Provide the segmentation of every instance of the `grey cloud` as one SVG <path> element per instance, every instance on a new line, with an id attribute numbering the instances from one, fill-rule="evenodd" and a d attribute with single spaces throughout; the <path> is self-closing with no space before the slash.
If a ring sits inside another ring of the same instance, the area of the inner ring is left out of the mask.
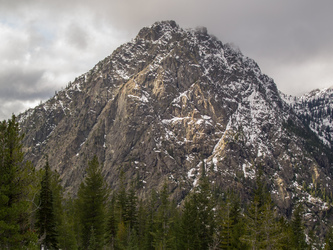
<path id="1" fill-rule="evenodd" d="M 45 72 L 44 70 L 31 70 L 27 71 L 20 68 L 10 68 L 0 74 L 0 88 L 1 86 L 0 98 L 5 101 L 12 101 L 17 99 L 26 101 L 38 99 L 43 99 L 49 97 L 51 91 L 47 87 L 40 84 L 43 76 Z"/>
<path id="2" fill-rule="evenodd" d="M 88 45 L 88 35 L 84 29 L 80 27 L 77 23 L 73 23 L 73 21 L 67 28 L 66 34 L 67 40 L 71 45 L 76 47 L 80 49 L 86 49 Z"/>
<path id="3" fill-rule="evenodd" d="M 12 114 L 18 115 L 19 113 L 20 112 L 24 112 L 26 109 L 27 111 L 27 105 L 31 104 L 32 103 L 27 103 L 24 101 L 18 99 L 18 100 L 9 101 L 4 99 L 0 98 L 0 103 L 3 105 L 0 105 L 0 120 L 8 119 L 10 118 Z"/>

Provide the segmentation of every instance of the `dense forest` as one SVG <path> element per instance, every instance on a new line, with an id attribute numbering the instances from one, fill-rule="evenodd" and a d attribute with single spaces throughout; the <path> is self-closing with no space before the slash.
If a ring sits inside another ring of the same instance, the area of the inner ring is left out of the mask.
<path id="1" fill-rule="evenodd" d="M 75 197 L 65 194 L 58 174 L 52 170 L 46 155 L 44 169 L 37 170 L 29 163 L 23 161 L 22 138 L 15 116 L 11 119 L 0 122 L 0 249 L 146 249 L 323 249 L 333 249 L 333 226 L 329 227 L 326 233 L 319 238 L 317 230 L 306 230 L 304 222 L 304 207 L 302 203 L 294 204 L 292 214 L 289 219 L 279 214 L 259 171 L 256 177 L 256 184 L 249 202 L 245 203 L 241 200 L 240 195 L 232 191 L 223 192 L 212 185 L 205 174 L 205 167 L 203 163 L 200 179 L 197 184 L 180 204 L 169 198 L 170 191 L 167 179 L 160 190 L 152 190 L 150 198 L 141 201 L 137 196 L 135 184 L 127 181 L 120 167 L 120 187 L 116 190 L 110 190 L 102 175 L 100 164 L 96 156 L 91 159 L 86 168 L 86 175 Z"/>

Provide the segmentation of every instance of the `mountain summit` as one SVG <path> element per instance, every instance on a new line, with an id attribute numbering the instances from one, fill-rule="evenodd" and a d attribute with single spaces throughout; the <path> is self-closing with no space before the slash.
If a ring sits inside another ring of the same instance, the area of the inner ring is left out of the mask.
<path id="1" fill-rule="evenodd" d="M 224 44 L 209 34 L 205 28 L 183 30 L 173 20 L 156 23 L 140 30 L 136 38 L 120 47 L 85 74 L 80 76 L 46 102 L 20 115 L 19 120 L 24 137 L 25 157 L 38 168 L 44 165 L 43 155 L 48 155 L 50 166 L 58 172 L 67 190 L 75 193 L 85 174 L 87 163 L 96 154 L 103 167 L 103 174 L 112 188 L 118 187 L 120 174 L 124 174 L 128 181 L 128 185 L 136 185 L 140 197 L 145 197 L 153 188 L 158 189 L 166 179 L 172 188 L 172 196 L 179 201 L 195 186 L 200 175 L 206 174 L 218 188 L 239 190 L 245 197 L 251 190 L 256 174 L 261 171 L 279 208 L 284 211 L 289 211 L 292 199 L 304 199 L 311 205 L 321 204 L 321 209 L 325 209 L 325 195 L 311 195 L 309 189 L 326 189 L 326 195 L 332 192 L 333 182 L 331 153 L 282 98 L 273 80 L 262 73 L 256 63 L 229 44 Z"/>

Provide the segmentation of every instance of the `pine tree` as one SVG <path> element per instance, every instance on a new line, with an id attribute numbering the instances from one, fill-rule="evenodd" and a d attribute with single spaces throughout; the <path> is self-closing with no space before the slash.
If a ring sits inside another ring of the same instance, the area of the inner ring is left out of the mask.
<path id="1" fill-rule="evenodd" d="M 182 240 L 183 240 L 182 244 L 185 249 L 208 249 L 209 245 L 213 242 L 214 224 L 214 214 L 213 210 L 214 206 L 214 202 L 212 193 L 208 178 L 205 173 L 205 166 L 203 163 L 202 168 L 202 174 L 197 185 L 185 201 L 182 217 L 181 230 Z"/>
<path id="2" fill-rule="evenodd" d="M 92 225 L 90 232 L 90 236 L 89 241 L 88 250 L 97 250 L 99 249 L 96 240 L 94 227 Z"/>
<path id="3" fill-rule="evenodd" d="M 118 214 L 118 222 L 123 221 L 124 223 L 128 220 L 127 209 L 127 195 L 125 181 L 125 174 L 122 169 L 120 172 L 120 186 L 115 195 L 116 195 L 116 206 Z"/>
<path id="4" fill-rule="evenodd" d="M 137 223 L 137 197 L 135 193 L 135 191 L 133 187 L 131 187 L 128 192 L 126 192 L 125 211 L 124 216 L 124 220 L 128 226 L 131 230 L 134 229 Z"/>
<path id="5" fill-rule="evenodd" d="M 199 219 L 197 207 L 193 198 L 193 194 L 189 194 L 186 198 L 185 201 L 184 206 L 182 210 L 180 235 L 181 241 L 180 243 L 181 247 L 180 249 L 199 249 L 200 244 L 199 227 Z"/>
<path id="6" fill-rule="evenodd" d="M 245 225 L 244 224 L 244 217 L 241 211 L 240 201 L 240 197 L 235 194 L 228 194 L 231 195 L 230 201 L 231 199 L 231 207 L 230 216 L 232 219 L 234 224 L 233 225 L 232 237 L 231 242 L 231 247 L 234 249 L 246 249 L 246 245 L 242 243 L 240 239 L 244 232 Z"/>
<path id="7" fill-rule="evenodd" d="M 58 235 L 57 239 L 59 244 L 58 245 L 60 249 L 66 250 L 73 249 L 77 249 L 77 244 L 75 234 L 74 219 L 75 221 L 74 201 L 69 197 L 66 201 L 64 198 L 64 189 L 61 185 L 61 181 L 60 176 L 56 171 L 50 171 L 50 187 L 52 191 L 53 201 L 53 206 L 55 218 L 56 226 L 56 231 Z"/>
<path id="8" fill-rule="evenodd" d="M 37 235 L 33 231 L 32 218 L 31 214 L 35 206 L 34 196 L 36 192 L 36 174 L 32 165 L 23 161 L 22 143 L 23 135 L 20 135 L 19 125 L 16 121 L 14 114 L 10 120 L 0 122 L 0 248 L 3 249 L 33 246 L 37 241 Z"/>
<path id="9" fill-rule="evenodd" d="M 199 228 L 200 248 L 203 249 L 207 249 L 209 246 L 211 244 L 214 230 L 214 213 L 213 209 L 215 204 L 214 205 L 214 201 L 209 180 L 205 173 L 205 165 L 206 164 L 202 163 L 202 175 L 199 180 L 198 185 L 195 189 L 194 196 L 194 201 L 197 207 L 198 215 Z"/>
<path id="10" fill-rule="evenodd" d="M 154 231 L 152 232 L 153 238 L 154 236 L 153 244 L 155 247 L 155 249 L 165 249 L 170 248 L 170 244 L 171 238 L 170 240 L 171 222 L 171 205 L 169 199 L 168 184 L 165 182 L 162 189 L 160 193 L 160 206 L 158 207 L 157 214 L 154 220 Z"/>
<path id="11" fill-rule="evenodd" d="M 307 247 L 306 240 L 304 231 L 303 212 L 303 207 L 301 203 L 299 204 L 297 204 L 295 209 L 293 212 L 291 223 L 292 235 L 292 239 L 293 247 L 296 249 L 303 249 Z"/>
<path id="12" fill-rule="evenodd" d="M 158 197 L 157 193 L 155 189 L 154 188 L 151 192 L 151 196 L 143 210 L 143 214 L 138 217 L 144 216 L 142 215 L 147 214 L 147 218 L 144 222 L 145 228 L 144 226 L 145 231 L 143 241 L 143 249 L 151 250 L 155 249 L 153 245 L 154 240 L 152 232 L 154 231 L 154 223 L 156 215 L 156 213 L 158 205 Z"/>
<path id="13" fill-rule="evenodd" d="M 244 243 L 249 245 L 252 249 L 259 249 L 261 238 L 261 234 L 260 230 L 261 224 L 261 208 L 257 199 L 255 199 L 251 204 L 246 216 L 245 229 L 245 233 L 242 237 L 241 239 Z"/>
<path id="14" fill-rule="evenodd" d="M 116 239 L 115 243 L 116 249 L 126 249 L 128 241 L 128 229 L 125 225 L 124 221 L 121 220 L 118 224 L 117 229 Z"/>
<path id="15" fill-rule="evenodd" d="M 96 240 L 99 250 L 104 244 L 105 224 L 106 202 L 108 194 L 108 191 L 102 175 L 97 156 L 94 156 L 92 160 L 88 163 L 87 174 L 84 181 L 81 184 L 78 191 L 77 208 L 79 219 L 79 226 L 81 238 L 80 244 L 82 248 L 88 248 L 90 239 L 92 236 L 92 232 L 91 228 L 95 229 L 94 230 L 94 236 Z"/>
<path id="16" fill-rule="evenodd" d="M 58 230 L 59 234 L 59 248 L 63 250 L 74 250 L 78 249 L 76 234 L 77 236 L 77 231 L 75 227 L 75 221 L 77 218 L 74 204 L 74 200 L 71 199 L 73 198 L 69 198 L 64 200 L 63 211 L 62 223 L 60 225 Z"/>
<path id="17" fill-rule="evenodd" d="M 232 245 L 233 229 L 235 224 L 234 223 L 234 219 L 231 214 L 232 205 L 230 200 L 228 198 L 222 205 L 218 211 L 219 224 L 220 228 L 219 236 L 220 244 L 221 249 L 230 249 Z"/>
<path id="18" fill-rule="evenodd" d="M 274 212 L 272 202 L 270 197 L 269 196 L 263 207 L 260 232 L 262 233 L 262 240 L 260 243 L 260 248 L 271 249 L 281 249 L 284 243 L 284 241 L 286 237 L 280 224 L 277 219 L 274 215 Z"/>
<path id="19" fill-rule="evenodd" d="M 262 230 L 263 220 L 263 214 L 264 206 L 266 202 L 268 194 L 266 190 L 264 182 L 262 178 L 262 173 L 261 169 L 257 172 L 256 181 L 256 187 L 254 191 L 254 195 L 246 214 L 245 230 L 245 234 L 242 236 L 241 240 L 245 243 L 249 245 L 253 249 L 260 249 L 261 244 L 262 245 L 264 234 Z"/>
<path id="20" fill-rule="evenodd" d="M 116 202 L 115 195 L 112 195 L 112 197 L 109 203 L 108 210 L 108 216 L 106 232 L 107 233 L 106 238 L 107 244 L 113 249 L 115 245 L 115 240 L 117 232 L 117 227 L 116 208 Z"/>
<path id="21" fill-rule="evenodd" d="M 39 243 L 42 248 L 49 249 L 58 249 L 58 238 L 57 240 L 58 235 L 54 208 L 54 199 L 53 194 L 51 188 L 51 171 L 49 166 L 48 159 L 44 168 L 44 175 L 41 184 L 41 190 L 39 196 L 40 206 L 37 212 L 37 220 L 36 227 L 38 228 L 39 236 Z"/>
<path id="22" fill-rule="evenodd" d="M 218 234 L 214 236 L 219 238 L 214 240 L 219 245 L 221 249 L 243 249 L 247 246 L 240 241 L 240 237 L 243 235 L 245 226 L 243 220 L 241 213 L 239 198 L 235 194 L 231 193 L 227 193 L 226 198 L 218 203 L 217 215 L 215 219 L 216 221 L 217 233 Z"/>
<path id="23" fill-rule="evenodd" d="M 323 248 L 328 250 L 329 248 L 330 250 L 333 249 L 333 228 L 331 225 L 328 229 L 328 230 L 325 237 L 325 248 Z"/>

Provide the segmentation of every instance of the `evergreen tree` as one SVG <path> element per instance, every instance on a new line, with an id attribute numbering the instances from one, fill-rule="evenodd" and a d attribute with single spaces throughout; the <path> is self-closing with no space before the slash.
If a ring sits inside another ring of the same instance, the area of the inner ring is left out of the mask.
<path id="1" fill-rule="evenodd" d="M 306 243 L 306 239 L 304 231 L 303 212 L 303 207 L 301 203 L 297 204 L 295 209 L 293 212 L 292 221 L 291 219 L 292 239 L 292 243 L 294 248 L 297 249 L 305 249 L 307 245 Z"/>
<path id="2" fill-rule="evenodd" d="M 133 228 L 136 222 L 137 210 L 136 212 L 137 202 L 137 198 L 133 187 L 131 187 L 129 191 L 126 190 L 125 179 L 125 174 L 121 169 L 120 176 L 120 186 L 118 191 L 116 194 L 116 202 L 118 213 L 118 221 L 124 221 L 125 226 L 127 227 Z"/>
<path id="3" fill-rule="evenodd" d="M 181 234 L 181 216 L 180 211 L 177 207 L 177 203 L 175 201 L 171 201 L 170 204 L 170 217 L 169 221 L 170 225 L 169 239 L 169 243 L 170 249 L 180 249 L 182 240 L 180 236 Z"/>
<path id="4" fill-rule="evenodd" d="M 208 249 L 209 245 L 213 243 L 214 223 L 214 201 L 211 188 L 209 182 L 208 178 L 205 173 L 205 166 L 203 163 L 202 168 L 202 174 L 199 180 L 198 185 L 194 188 L 193 192 L 188 197 L 185 202 L 182 217 L 181 230 L 182 240 L 183 240 L 182 244 L 185 249 Z"/>
<path id="5" fill-rule="evenodd" d="M 261 169 L 257 172 L 256 181 L 256 187 L 254 191 L 254 195 L 246 214 L 245 230 L 245 234 L 242 236 L 241 240 L 245 243 L 249 245 L 253 249 L 260 249 L 265 239 L 265 234 L 263 226 L 264 215 L 263 217 L 265 207 L 269 194 L 266 189 L 264 182 L 262 178 L 262 171 Z"/>
<path id="6" fill-rule="evenodd" d="M 209 246 L 211 244 L 214 230 L 214 213 L 213 209 L 215 204 L 214 203 L 211 186 L 210 185 L 209 180 L 205 173 L 205 165 L 206 164 L 202 163 L 202 175 L 198 183 L 198 185 L 195 189 L 194 196 L 194 203 L 196 204 L 198 213 L 199 232 L 200 244 L 200 249 L 207 249 Z"/>
<path id="7" fill-rule="evenodd" d="M 56 223 L 54 207 L 54 201 L 53 194 L 51 188 L 51 171 L 49 166 L 48 159 L 44 168 L 44 175 L 41 184 L 41 188 L 39 196 L 40 206 L 37 212 L 37 220 L 36 227 L 38 228 L 39 236 L 39 243 L 43 249 L 58 249 L 58 238 L 57 240 L 58 233 L 56 227 Z"/>
<path id="8" fill-rule="evenodd" d="M 146 235 L 149 234 L 150 234 L 150 228 L 148 228 L 149 218 L 149 210 L 147 202 L 143 202 L 141 199 L 138 204 L 137 223 L 137 229 L 138 239 L 140 239 L 139 244 L 139 249 L 147 249 L 145 248 L 146 244 Z"/>
<path id="9" fill-rule="evenodd" d="M 230 197 L 231 202 L 231 206 L 230 217 L 231 217 L 233 222 L 233 226 L 231 242 L 231 248 L 236 249 L 246 249 L 246 245 L 242 243 L 240 239 L 241 237 L 244 233 L 245 232 L 244 217 L 241 211 L 240 201 L 240 197 L 235 194 L 231 194 L 231 199 Z"/>
<path id="10" fill-rule="evenodd" d="M 286 238 L 281 226 L 277 219 L 274 215 L 274 212 L 272 202 L 270 197 L 269 196 L 263 207 L 261 218 L 261 224 L 260 231 L 262 235 L 262 238 L 260 244 L 260 248 L 269 249 L 281 249 L 284 244 L 284 242 L 285 238 Z"/>
<path id="11" fill-rule="evenodd" d="M 35 210 L 35 203 L 34 196 L 36 192 L 36 174 L 31 164 L 23 162 L 22 141 L 24 135 L 20 135 L 19 126 L 14 115 L 9 120 L 0 122 L 0 249 L 10 249 L 29 246 L 32 247 L 37 241 L 37 235 L 33 231 L 31 216 L 33 208 Z"/>
<path id="12" fill-rule="evenodd" d="M 107 226 L 106 231 L 107 235 L 106 236 L 107 245 L 108 245 L 113 249 L 115 245 L 115 240 L 117 232 L 117 224 L 118 226 L 116 215 L 116 204 L 115 195 L 112 195 L 112 197 L 109 203 L 108 214 Z"/>
<path id="13" fill-rule="evenodd" d="M 141 249 L 139 247 L 139 241 L 136 230 L 134 228 L 129 232 L 127 248 L 125 249 L 130 250 L 137 250 Z"/>
<path id="14" fill-rule="evenodd" d="M 241 212 L 239 198 L 235 196 L 235 195 L 231 193 L 227 193 L 225 200 L 220 201 L 218 205 L 216 220 L 216 224 L 217 235 L 215 235 L 215 245 L 219 245 L 221 249 L 245 249 L 246 245 L 241 242 L 240 239 L 244 232 L 244 224 Z"/>
<path id="15" fill-rule="evenodd" d="M 115 243 L 116 249 L 125 249 L 127 248 L 128 240 L 128 229 L 125 224 L 123 220 L 121 220 L 118 224 L 116 237 L 116 241 Z"/>
<path id="16" fill-rule="evenodd" d="M 124 221 L 125 221 L 127 225 L 131 230 L 134 229 L 137 223 L 137 197 L 135 193 L 135 191 L 133 187 L 131 187 L 128 192 L 126 192 L 125 208 L 124 217 Z"/>
<path id="17" fill-rule="evenodd" d="M 193 194 L 190 194 L 186 197 L 182 213 L 181 220 L 181 225 L 180 234 L 181 242 L 180 241 L 181 248 L 179 249 L 199 249 L 200 244 L 199 229 L 200 231 L 199 224 L 199 219 L 197 207 L 193 198 Z"/>
<path id="18" fill-rule="evenodd" d="M 80 244 L 82 248 L 87 249 L 89 245 L 90 239 L 92 236 L 92 228 L 93 228 L 95 240 L 99 250 L 103 247 L 104 243 L 105 225 L 104 225 L 106 209 L 106 202 L 108 194 L 108 191 L 102 175 L 97 156 L 94 156 L 92 160 L 88 163 L 87 174 L 84 181 L 81 184 L 78 191 L 77 208 L 79 219 L 79 231 L 81 238 Z"/>
<path id="19" fill-rule="evenodd" d="M 99 249 L 96 240 L 94 227 L 92 225 L 90 232 L 90 236 L 89 241 L 88 250 L 97 250 Z"/>
<path id="20" fill-rule="evenodd" d="M 170 248 L 170 244 L 171 238 L 170 240 L 171 222 L 171 208 L 169 198 L 168 186 L 166 182 L 165 182 L 162 189 L 160 193 L 160 204 L 157 211 L 157 215 L 154 220 L 154 231 L 152 232 L 153 238 L 154 236 L 153 242 L 154 247 L 155 245 L 155 249 L 165 249 Z"/>
<path id="21" fill-rule="evenodd" d="M 58 228 L 59 236 L 59 248 L 63 250 L 74 250 L 78 248 L 76 235 L 77 231 L 75 227 L 75 221 L 77 217 L 76 214 L 75 209 L 74 202 L 71 198 L 67 198 L 69 199 L 64 200 L 63 210 L 62 221 Z"/>
<path id="22" fill-rule="evenodd" d="M 330 250 L 333 249 L 333 228 L 331 225 L 328 229 L 328 230 L 325 237 L 325 248 L 323 248 L 328 250 L 329 248 Z"/>
<path id="23" fill-rule="evenodd" d="M 219 246 L 220 244 L 221 249 L 230 249 L 232 245 L 233 229 L 235 224 L 234 223 L 234 219 L 231 214 L 232 205 L 230 200 L 228 198 L 220 207 L 218 211 L 218 216 L 219 224 L 218 222 L 220 228 L 218 237 L 219 237 L 220 242 Z"/>
<path id="24" fill-rule="evenodd" d="M 150 199 L 149 199 L 145 209 L 143 209 L 143 215 L 141 213 L 140 217 L 147 213 L 147 218 L 144 222 L 145 226 L 145 231 L 143 241 L 144 239 L 143 248 L 144 249 L 151 250 L 155 249 L 153 245 L 154 240 L 152 232 L 154 231 L 154 223 L 156 215 L 156 213 L 158 205 L 158 196 L 156 190 L 153 189 L 151 193 Z"/>
<path id="25" fill-rule="evenodd" d="M 261 208 L 257 199 L 253 199 L 255 200 L 251 202 L 251 205 L 246 215 L 245 229 L 245 233 L 242 237 L 241 239 L 244 243 L 248 244 L 251 248 L 252 249 L 259 249 L 260 244 L 262 235 L 260 231 L 261 221 Z"/>

